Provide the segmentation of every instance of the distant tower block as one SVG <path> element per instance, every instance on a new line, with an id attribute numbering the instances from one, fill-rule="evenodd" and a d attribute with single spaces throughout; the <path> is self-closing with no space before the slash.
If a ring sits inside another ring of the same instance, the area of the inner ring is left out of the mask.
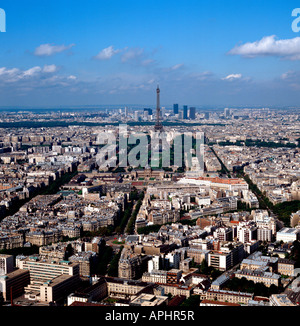
<path id="1" fill-rule="evenodd" d="M 162 122 L 161 124 L 160 117 L 160 90 L 158 85 L 157 87 L 157 101 L 156 114 L 156 118 L 155 131 L 162 131 L 163 129 Z"/>

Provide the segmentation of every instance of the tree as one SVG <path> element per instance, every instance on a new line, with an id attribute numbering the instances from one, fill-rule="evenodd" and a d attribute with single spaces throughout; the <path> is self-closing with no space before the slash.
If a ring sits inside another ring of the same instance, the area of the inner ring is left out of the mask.
<path id="1" fill-rule="evenodd" d="M 118 254 L 115 255 L 111 261 L 110 265 L 107 272 L 109 276 L 116 277 L 118 276 L 118 265 L 121 254 L 124 247 L 122 246 L 121 246 L 119 251 Z"/>
<path id="2" fill-rule="evenodd" d="M 117 226 L 115 230 L 115 231 L 117 234 L 121 234 L 122 232 L 122 230 L 120 226 Z"/>
<path id="3" fill-rule="evenodd" d="M 206 260 L 204 259 L 203 259 L 199 267 L 199 272 L 202 274 L 207 274 L 208 272 L 208 264 Z"/>
<path id="4" fill-rule="evenodd" d="M 184 301 L 181 305 L 181 306 L 190 307 L 198 307 L 200 302 L 200 296 L 198 295 L 192 295 Z"/>

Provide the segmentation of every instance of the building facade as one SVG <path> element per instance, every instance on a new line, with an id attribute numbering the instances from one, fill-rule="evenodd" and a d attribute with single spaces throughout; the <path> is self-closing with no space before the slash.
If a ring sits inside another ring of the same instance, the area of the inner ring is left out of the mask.
<path id="1" fill-rule="evenodd" d="M 79 264 L 66 261 L 62 261 L 48 260 L 44 259 L 40 260 L 40 258 L 35 256 L 30 256 L 18 262 L 21 269 L 28 270 L 30 274 L 30 284 L 25 287 L 25 297 L 30 299 L 34 299 L 41 300 L 41 287 L 46 286 L 44 285 L 50 286 L 54 279 L 62 275 L 74 276 L 73 284 L 75 279 L 79 279 Z"/>

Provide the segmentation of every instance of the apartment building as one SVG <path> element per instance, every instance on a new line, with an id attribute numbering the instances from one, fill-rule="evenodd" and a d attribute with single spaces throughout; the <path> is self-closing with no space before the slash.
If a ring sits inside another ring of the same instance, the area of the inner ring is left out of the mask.
<path id="1" fill-rule="evenodd" d="M 65 275 L 74 276 L 72 283 L 79 279 L 79 263 L 72 263 L 68 261 L 60 261 L 41 259 L 37 256 L 29 256 L 28 258 L 22 259 L 18 262 L 20 269 L 29 270 L 30 276 L 30 283 L 25 289 L 25 296 L 31 299 L 41 300 L 41 287 L 46 285 L 51 287 L 57 286 L 58 281 L 63 280 L 59 279 L 54 282 L 53 280 L 61 275 Z M 68 282 L 67 278 L 63 284 L 66 285 Z"/>
<path id="2" fill-rule="evenodd" d="M 200 249 L 196 248 L 191 248 L 189 247 L 186 252 L 188 257 L 193 259 L 195 263 L 200 264 L 203 260 L 207 260 L 208 255 L 209 251 L 209 250 Z"/>
<path id="3" fill-rule="evenodd" d="M 84 252 L 79 252 L 69 257 L 69 261 L 74 263 L 78 263 L 80 268 L 79 269 L 80 276 L 89 277 L 94 269 L 98 261 L 98 257 L 95 252 L 89 251 L 82 251 Z"/>
<path id="4" fill-rule="evenodd" d="M 276 257 L 264 256 L 259 252 L 257 252 L 242 261 L 240 267 L 241 270 L 247 269 L 248 270 L 264 270 L 272 272 L 277 272 L 278 266 L 278 258 Z"/>
<path id="5" fill-rule="evenodd" d="M 229 269 L 239 263 L 244 257 L 245 252 L 244 251 L 244 245 L 240 242 L 227 242 L 223 244 L 221 244 L 219 249 L 211 251 L 208 255 L 208 266 L 211 266 L 222 271 L 225 271 Z"/>
<path id="6" fill-rule="evenodd" d="M 183 295 L 187 297 L 188 298 L 192 295 L 194 286 L 190 286 L 177 284 L 161 284 L 161 287 L 164 288 L 164 293 L 169 293 L 173 296 L 179 296 Z"/>
<path id="7" fill-rule="evenodd" d="M 0 254 L 0 276 L 12 272 L 14 268 L 14 257 L 11 255 L 4 254 Z"/>
<path id="8" fill-rule="evenodd" d="M 25 237 L 26 241 L 26 242 L 30 242 L 31 244 L 39 246 L 43 246 L 48 245 L 52 243 L 62 241 L 63 237 L 62 233 L 58 230 L 37 230 L 27 233 Z"/>
<path id="9" fill-rule="evenodd" d="M 10 272 L 5 275 L 0 276 L 0 292 L 2 292 L 3 297 L 5 301 L 8 300 L 13 299 L 23 294 L 24 293 L 24 289 L 30 282 L 30 278 L 29 271 L 27 270 L 17 269 L 11 272 Z"/>
<path id="10" fill-rule="evenodd" d="M 264 269 L 268 266 L 268 262 L 264 261 L 249 259 L 245 259 L 241 262 L 240 269 L 243 270 L 245 269 L 250 270 Z"/>
<path id="11" fill-rule="evenodd" d="M 122 252 L 119 260 L 118 271 L 118 276 L 122 278 L 129 279 L 135 279 L 139 278 L 142 274 L 142 270 L 146 269 L 147 263 L 149 258 L 145 255 L 143 255 L 137 254 L 133 252 L 132 248 L 127 248 L 125 247 Z"/>
<path id="12" fill-rule="evenodd" d="M 231 227 L 218 227 L 213 233 L 214 238 L 218 239 L 220 241 L 232 241 L 233 237 L 233 232 Z"/>
<path id="13" fill-rule="evenodd" d="M 295 261 L 288 259 L 278 258 L 278 273 L 283 275 L 294 276 L 295 265 Z"/>
<path id="14" fill-rule="evenodd" d="M 172 269 L 168 271 L 167 272 L 167 283 L 170 284 L 178 284 L 180 279 L 182 275 L 182 270 L 178 269 Z"/>
<path id="15" fill-rule="evenodd" d="M 75 289 L 78 284 L 79 279 L 77 275 L 67 275 L 63 274 L 55 278 L 46 282 L 42 285 L 40 287 L 40 296 L 39 300 L 43 302 L 56 302 L 63 299 L 67 297 L 67 295 Z"/>
<path id="16" fill-rule="evenodd" d="M 250 281 L 252 281 L 255 283 L 262 283 L 266 286 L 269 287 L 272 285 L 274 285 L 278 287 L 280 284 L 280 275 L 274 273 L 268 272 L 261 270 L 254 270 L 242 269 L 244 270 L 239 270 L 235 272 L 235 277 L 238 278 L 245 278 Z"/>
<path id="17" fill-rule="evenodd" d="M 142 277 L 142 281 L 145 282 L 157 283 L 161 284 L 163 283 L 174 284 L 178 284 L 180 279 L 182 275 L 182 270 L 176 269 L 172 269 L 168 271 L 164 270 L 157 270 L 154 269 L 150 271 L 152 272 L 145 272 Z"/>
<path id="18" fill-rule="evenodd" d="M 8 232 L 10 233 L 4 232 L 0 232 L 0 250 L 3 249 L 12 249 L 20 247 L 22 247 L 24 242 L 23 235 L 19 233 L 13 232 Z"/>
<path id="19" fill-rule="evenodd" d="M 208 255 L 208 266 L 211 266 L 222 271 L 225 271 L 232 267 L 231 260 L 231 256 L 232 256 L 230 252 L 229 253 L 223 252 L 210 252 Z"/>
<path id="20" fill-rule="evenodd" d="M 240 292 L 223 290 L 213 289 L 209 289 L 207 292 L 203 293 L 200 297 L 201 300 L 209 300 L 225 302 L 247 305 L 249 300 L 253 300 L 254 294 L 252 293 Z"/>
<path id="21" fill-rule="evenodd" d="M 122 298 L 126 299 L 131 298 L 137 294 L 139 292 L 149 286 L 149 283 L 144 282 L 125 279 L 121 278 L 105 277 L 105 279 L 107 286 L 107 295 L 116 298 Z"/>
<path id="22" fill-rule="evenodd" d="M 167 283 L 167 271 L 163 270 L 152 269 L 151 272 L 145 272 L 142 277 L 142 281 L 144 282 L 161 283 Z"/>
<path id="23" fill-rule="evenodd" d="M 273 234 L 271 229 L 267 227 L 261 227 L 257 228 L 257 240 L 261 241 L 265 241 L 270 242 L 272 241 Z"/>
<path id="24" fill-rule="evenodd" d="M 240 242 L 245 243 L 249 242 L 255 239 L 256 239 L 257 229 L 257 227 L 251 224 L 247 223 L 239 223 L 239 225 L 237 227 L 237 237 Z"/>

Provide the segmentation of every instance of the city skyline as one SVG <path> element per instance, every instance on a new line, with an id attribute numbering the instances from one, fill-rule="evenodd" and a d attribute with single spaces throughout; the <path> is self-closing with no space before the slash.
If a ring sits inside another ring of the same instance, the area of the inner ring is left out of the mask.
<path id="1" fill-rule="evenodd" d="M 299 6 L 296 0 L 288 3 L 275 3 L 271 1 L 240 1 L 191 1 L 186 2 L 172 1 L 91 1 L 83 7 L 79 1 L 50 2 L 42 3 L 32 0 L 25 4 L 21 1 L 3 1 L 1 5 L 6 13 L 6 33 L 0 33 L 1 46 L 0 83 L 1 107 L 12 106 L 29 106 L 120 105 L 133 104 L 148 105 L 153 103 L 153 91 L 158 83 L 163 91 L 161 106 L 176 104 L 195 106 L 274 106 L 278 107 L 297 106 L 300 83 L 298 63 L 300 58 L 299 34 L 292 29 L 293 18 L 292 11 Z"/>

